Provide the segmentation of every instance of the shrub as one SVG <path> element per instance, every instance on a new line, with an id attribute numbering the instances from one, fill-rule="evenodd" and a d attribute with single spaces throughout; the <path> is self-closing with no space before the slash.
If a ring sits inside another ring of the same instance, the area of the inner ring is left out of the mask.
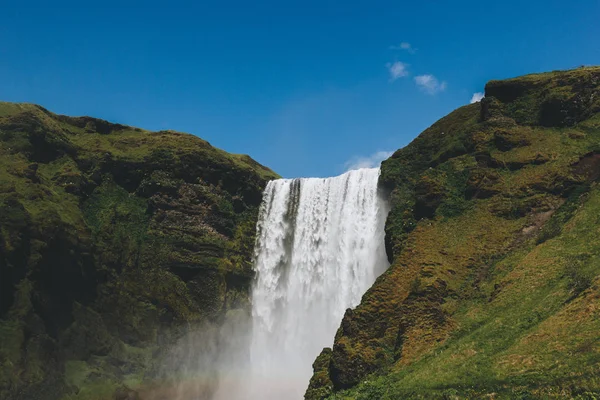
<path id="1" fill-rule="evenodd" d="M 591 286 L 595 275 L 590 271 L 585 269 L 584 264 L 585 259 L 572 257 L 567 260 L 565 267 L 565 274 L 568 280 L 568 287 L 572 294 L 573 299 Z"/>

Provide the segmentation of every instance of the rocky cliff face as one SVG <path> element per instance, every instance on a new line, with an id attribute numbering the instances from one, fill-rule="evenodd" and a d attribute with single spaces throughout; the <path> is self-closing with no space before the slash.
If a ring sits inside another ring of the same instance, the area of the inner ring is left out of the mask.
<path id="1" fill-rule="evenodd" d="M 336 392 L 335 399 L 462 398 L 514 398 L 586 396 L 599 391 L 600 345 L 597 332 L 600 328 L 600 242 L 598 238 L 598 215 L 600 208 L 600 71 L 599 67 L 525 76 L 486 84 L 484 101 L 460 108 L 434 124 L 410 144 L 383 162 L 380 186 L 389 193 L 392 209 L 386 224 L 386 247 L 392 265 L 364 296 L 358 308 L 346 312 L 331 349 L 325 349 L 314 364 L 315 373 L 306 394 L 306 399 L 324 399 Z"/>
<path id="2" fill-rule="evenodd" d="M 124 381 L 133 386 L 157 377 L 160 371 L 153 361 L 161 358 L 161 352 L 193 326 L 221 324 L 227 313 L 247 311 L 249 281 L 253 277 L 251 262 L 257 213 L 264 185 L 277 175 L 246 156 L 225 153 L 197 137 L 171 131 L 151 132 L 87 117 L 73 118 L 57 115 L 35 105 L 0 103 L 0 399 L 108 399 Z M 129 396 L 127 390 L 121 388 L 118 396 Z"/>

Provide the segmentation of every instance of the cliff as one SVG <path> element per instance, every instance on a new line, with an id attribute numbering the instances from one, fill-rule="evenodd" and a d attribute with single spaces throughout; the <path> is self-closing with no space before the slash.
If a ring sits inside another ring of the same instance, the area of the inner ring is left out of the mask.
<path id="1" fill-rule="evenodd" d="M 487 83 L 483 101 L 459 108 L 420 134 L 413 142 L 383 162 L 379 186 L 388 193 L 392 209 L 386 224 L 386 246 L 391 265 L 364 296 L 358 307 L 345 313 L 332 349 L 325 349 L 313 365 L 314 371 L 305 399 L 490 398 L 586 398 L 600 391 L 600 280 L 600 247 L 598 220 L 600 209 L 600 67 L 591 67 L 526 76 Z"/>
<path id="2" fill-rule="evenodd" d="M 195 326 L 220 326 L 229 312 L 248 312 L 248 288 L 253 275 L 251 261 L 258 208 L 266 181 L 278 176 L 245 155 L 229 154 L 192 135 L 171 131 L 151 132 L 87 117 L 73 118 L 55 114 L 36 105 L 0 103 L 0 399 L 79 399 L 112 398 L 116 390 L 128 397 L 123 382 L 135 387 L 144 381 L 163 378 L 155 361 L 164 358 L 167 347 Z"/>

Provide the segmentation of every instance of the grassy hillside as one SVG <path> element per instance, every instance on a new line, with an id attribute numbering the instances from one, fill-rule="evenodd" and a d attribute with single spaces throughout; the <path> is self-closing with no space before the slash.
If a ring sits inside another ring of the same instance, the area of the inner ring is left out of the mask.
<path id="1" fill-rule="evenodd" d="M 358 308 L 346 312 L 331 349 L 325 349 L 314 365 L 315 372 L 306 395 L 307 399 L 488 398 L 598 398 L 600 388 L 600 192 L 600 68 L 592 67 L 520 77 L 486 84 L 484 101 L 460 108 L 434 124 L 411 143 L 383 163 L 380 186 L 389 193 L 392 210 L 386 223 L 386 247 L 392 265 L 364 296 Z"/>
<path id="2" fill-rule="evenodd" d="M 247 311 L 255 224 L 264 184 L 278 175 L 246 156 L 229 154 L 194 136 L 171 131 L 151 132 L 87 117 L 74 118 L 56 115 L 36 105 L 0 103 L 0 399 L 112 399 L 114 391 L 125 382 L 134 387 L 147 380 L 159 379 L 159 371 L 153 361 L 162 358 L 161 352 L 192 328 L 202 324 L 220 325 L 227 313 L 236 310 Z"/>

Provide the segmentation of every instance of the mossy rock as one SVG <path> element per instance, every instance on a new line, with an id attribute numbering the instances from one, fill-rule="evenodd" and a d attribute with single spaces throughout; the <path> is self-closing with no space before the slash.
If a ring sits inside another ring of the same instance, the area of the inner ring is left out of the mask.
<path id="1" fill-rule="evenodd" d="M 265 183 L 279 176 L 245 155 L 228 154 L 196 136 L 172 131 L 153 132 L 88 117 L 60 116 L 36 105 L 0 103 L 0 330 L 2 337 L 0 353 L 8 357 L 0 363 L 0 398 L 11 398 L 27 388 L 28 398 L 112 398 L 117 388 L 128 380 L 141 381 L 161 354 L 155 348 L 164 340 L 177 341 L 187 326 L 221 321 L 231 308 L 247 308 L 255 225 Z M 76 363 L 91 374 L 79 384 L 67 383 L 70 368 Z M 44 384 L 56 389 L 50 395 L 39 390 Z"/>
<path id="2" fill-rule="evenodd" d="M 331 353 L 325 352 L 330 367 L 322 369 L 320 355 L 306 398 L 354 399 L 437 398 L 545 398 L 574 397 L 600 392 L 597 372 L 600 367 L 600 349 L 590 339 L 597 336 L 598 319 L 586 313 L 598 308 L 599 246 L 594 234 L 600 195 L 598 191 L 600 135 L 600 67 L 587 67 L 488 82 L 482 102 L 459 108 L 424 131 L 415 140 L 382 163 L 379 185 L 389 197 L 391 209 L 386 222 L 386 248 L 391 266 L 365 294 L 356 309 L 347 311 L 337 332 Z"/>

